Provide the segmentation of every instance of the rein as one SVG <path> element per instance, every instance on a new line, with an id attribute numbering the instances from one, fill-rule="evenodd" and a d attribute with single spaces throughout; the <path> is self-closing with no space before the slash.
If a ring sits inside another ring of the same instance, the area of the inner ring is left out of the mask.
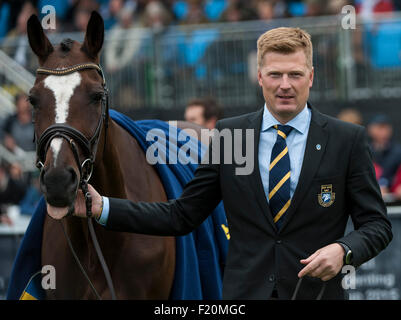
<path id="1" fill-rule="evenodd" d="M 302 280 L 304 278 L 299 278 L 299 280 L 297 282 L 296 287 L 294 291 L 293 296 L 292 295 L 291 300 L 296 300 L 298 293 L 299 290 L 301 286 Z M 321 300 L 321 298 L 322 298 L 326 288 L 326 282 L 323 282 L 321 289 L 317 297 L 316 296 L 316 300 Z"/>
<path id="2" fill-rule="evenodd" d="M 93 136 L 89 139 L 78 130 L 65 124 L 55 124 L 48 127 L 37 140 L 35 136 L 37 155 L 36 165 L 43 175 L 44 162 L 46 154 L 51 142 L 55 138 L 63 138 L 68 142 L 71 148 L 80 173 L 80 178 L 79 185 L 85 197 L 86 212 L 89 229 L 93 244 L 104 273 L 109 290 L 111 294 L 112 300 L 116 300 L 116 296 L 111 276 L 100 247 L 94 229 L 92 219 L 92 199 L 88 189 L 88 182 L 92 175 L 95 158 L 102 127 L 105 126 L 106 133 L 105 136 L 105 144 L 107 134 L 109 106 L 109 98 L 104 75 L 100 66 L 94 63 L 84 63 L 61 69 L 54 69 L 38 68 L 36 72 L 40 74 L 61 76 L 82 70 L 89 69 L 96 69 L 101 76 L 104 94 L 102 98 L 102 110 L 101 115 Z M 81 271 L 88 282 L 97 299 L 102 300 L 84 269 L 73 247 L 70 239 L 61 220 L 60 221 L 61 225 L 68 244 L 77 263 Z M 82 163 L 80 162 L 77 145 L 78 143 L 86 157 Z M 74 206 L 70 206 L 67 216 L 73 215 L 74 210 Z"/>

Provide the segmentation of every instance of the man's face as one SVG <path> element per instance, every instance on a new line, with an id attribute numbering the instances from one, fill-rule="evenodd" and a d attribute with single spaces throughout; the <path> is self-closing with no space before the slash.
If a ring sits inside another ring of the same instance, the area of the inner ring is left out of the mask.
<path id="1" fill-rule="evenodd" d="M 369 135 L 372 139 L 374 144 L 380 145 L 384 147 L 388 144 L 392 137 L 393 132 L 392 127 L 390 124 L 384 123 L 377 123 L 375 124 L 370 124 L 368 127 L 368 131 Z"/>
<path id="2" fill-rule="evenodd" d="M 265 101 L 268 109 L 277 120 L 284 124 L 296 116 L 305 106 L 309 96 L 309 92 L 313 82 L 313 68 L 309 69 L 307 66 L 305 53 L 301 48 L 294 53 L 286 54 L 271 52 L 266 53 L 263 59 L 263 64 L 258 71 L 258 80 L 259 84 L 262 88 Z"/>
<path id="3" fill-rule="evenodd" d="M 25 123 L 23 124 L 31 122 L 31 108 L 26 96 L 21 96 L 18 100 L 16 106 L 17 115 L 20 122 Z"/>
<path id="4" fill-rule="evenodd" d="M 185 115 L 184 116 L 186 121 L 191 122 L 197 124 L 201 126 L 205 126 L 205 119 L 203 114 L 204 112 L 203 107 L 199 105 L 193 105 L 188 107 L 187 107 L 185 111 Z"/>

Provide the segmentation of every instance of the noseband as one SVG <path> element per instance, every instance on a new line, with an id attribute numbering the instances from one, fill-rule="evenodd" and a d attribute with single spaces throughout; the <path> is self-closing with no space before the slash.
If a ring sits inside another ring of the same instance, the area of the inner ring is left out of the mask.
<path id="1" fill-rule="evenodd" d="M 65 124 L 55 124 L 48 127 L 41 135 L 38 140 L 35 136 L 37 155 L 36 166 L 40 169 L 42 169 L 44 165 L 46 154 L 51 142 L 55 138 L 63 138 L 69 143 L 73 152 L 80 174 L 81 179 L 80 184 L 84 181 L 88 182 L 92 173 L 99 139 L 103 124 L 105 125 L 105 129 L 107 130 L 108 124 L 109 98 L 104 75 L 100 66 L 94 63 L 85 63 L 62 69 L 55 69 L 37 68 L 37 74 L 53 75 L 60 76 L 71 74 L 71 73 L 86 69 L 94 69 L 98 71 L 102 78 L 103 93 L 102 100 L 102 112 L 95 131 L 92 137 L 88 139 L 86 136 L 76 129 Z M 81 163 L 79 159 L 78 150 L 76 144 L 78 144 L 82 150 L 85 156 L 85 160 Z"/>
<path id="2" fill-rule="evenodd" d="M 113 300 L 115 300 L 116 296 L 110 273 L 99 245 L 93 226 L 92 219 L 92 201 L 91 196 L 88 190 L 88 182 L 92 174 L 99 140 L 102 128 L 104 123 L 106 133 L 105 136 L 105 144 L 107 134 L 109 106 L 109 98 L 104 75 L 100 66 L 94 63 L 85 63 L 62 69 L 55 69 L 37 68 L 37 74 L 53 75 L 60 76 L 67 75 L 81 70 L 90 69 L 94 69 L 98 71 L 102 78 L 103 93 L 102 100 L 102 109 L 100 118 L 93 136 L 89 139 L 78 130 L 65 124 L 55 124 L 48 127 L 37 140 L 35 136 L 37 155 L 36 166 L 43 172 L 44 165 L 46 154 L 51 142 L 55 138 L 64 138 L 69 144 L 73 152 L 80 174 L 80 180 L 79 184 L 85 197 L 86 210 L 88 221 L 88 225 L 92 240 L 101 265 Z M 101 298 L 84 269 L 75 251 L 63 225 L 60 220 L 66 239 L 74 257 L 81 271 L 88 282 L 96 297 L 100 300 Z M 77 145 L 79 145 L 86 158 L 82 163 L 80 162 Z M 73 206 L 69 210 L 67 216 L 72 214 L 74 210 Z"/>

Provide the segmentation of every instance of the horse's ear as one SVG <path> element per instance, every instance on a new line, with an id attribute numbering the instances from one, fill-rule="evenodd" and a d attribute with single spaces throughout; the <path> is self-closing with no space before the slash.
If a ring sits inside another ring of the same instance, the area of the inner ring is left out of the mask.
<path id="1" fill-rule="evenodd" d="M 37 16 L 33 14 L 27 21 L 27 30 L 29 43 L 34 53 L 38 56 L 40 64 L 44 64 L 43 63 L 49 55 L 54 49 L 44 32 L 40 22 Z"/>
<path id="2" fill-rule="evenodd" d="M 102 47 L 104 38 L 104 22 L 100 14 L 95 11 L 92 11 L 91 16 L 88 23 L 84 42 L 81 48 L 81 50 L 85 52 L 90 58 L 97 59 L 99 53 Z"/>

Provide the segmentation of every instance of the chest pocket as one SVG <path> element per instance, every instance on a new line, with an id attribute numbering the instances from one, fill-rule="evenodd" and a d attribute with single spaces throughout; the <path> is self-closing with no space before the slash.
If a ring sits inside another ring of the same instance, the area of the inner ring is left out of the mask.
<path id="1" fill-rule="evenodd" d="M 337 176 L 317 178 L 314 179 L 312 185 L 312 192 L 314 199 L 317 203 L 320 208 L 327 208 L 338 207 L 338 202 L 343 202 L 343 197 L 342 176 L 338 174 Z"/>

